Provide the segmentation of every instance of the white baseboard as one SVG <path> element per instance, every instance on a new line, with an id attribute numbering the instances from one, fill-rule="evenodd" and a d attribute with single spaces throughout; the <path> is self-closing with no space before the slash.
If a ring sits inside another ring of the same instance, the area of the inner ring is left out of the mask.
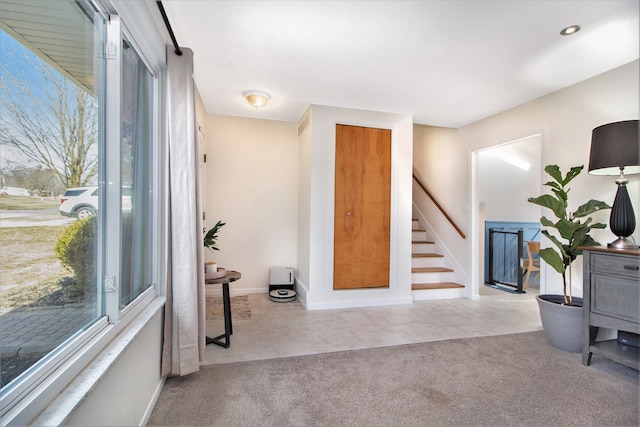
<path id="1" fill-rule="evenodd" d="M 147 425 L 150 417 L 160 395 L 166 380 L 164 377 L 158 384 L 150 401 L 143 415 L 143 418 L 139 426 L 143 427 Z"/>

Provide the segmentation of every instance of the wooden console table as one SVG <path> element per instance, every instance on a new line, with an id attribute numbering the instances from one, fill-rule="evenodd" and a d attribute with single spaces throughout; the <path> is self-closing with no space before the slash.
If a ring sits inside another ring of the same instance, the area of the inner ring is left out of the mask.
<path id="1" fill-rule="evenodd" d="M 591 342 L 590 335 L 590 327 L 602 327 L 636 334 L 640 334 L 640 250 L 621 250 L 602 247 L 583 247 L 584 263 L 583 286 L 583 334 L 582 361 L 583 365 L 589 365 L 593 354 L 600 355 L 635 369 L 640 369 L 640 348 L 620 343 L 616 339 L 598 342 Z"/>
<path id="2" fill-rule="evenodd" d="M 226 275 L 220 278 L 212 279 L 205 279 L 205 285 L 216 284 L 222 284 L 223 302 L 225 332 L 218 336 L 211 338 L 207 336 L 206 339 L 206 345 L 211 344 L 215 344 L 226 348 L 230 348 L 230 336 L 233 332 L 229 288 L 229 283 L 241 279 L 241 274 L 236 271 L 228 271 Z"/>

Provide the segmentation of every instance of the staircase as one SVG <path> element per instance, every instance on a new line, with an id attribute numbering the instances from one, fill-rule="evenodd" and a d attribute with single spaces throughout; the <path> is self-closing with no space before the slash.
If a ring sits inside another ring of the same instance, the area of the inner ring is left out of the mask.
<path id="1" fill-rule="evenodd" d="M 464 286 L 455 282 L 457 276 L 454 270 L 448 266 L 448 262 L 443 254 L 438 253 L 435 242 L 428 239 L 428 235 L 427 230 L 420 228 L 419 219 L 413 219 L 412 224 L 412 295 L 414 300 L 424 300 L 458 298 L 463 297 Z"/>

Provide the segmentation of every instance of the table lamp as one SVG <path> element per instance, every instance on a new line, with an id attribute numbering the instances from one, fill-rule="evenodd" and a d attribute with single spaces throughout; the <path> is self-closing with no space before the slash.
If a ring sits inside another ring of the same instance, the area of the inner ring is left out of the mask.
<path id="1" fill-rule="evenodd" d="M 638 130 L 639 120 L 630 120 L 606 124 L 593 129 L 589 162 L 589 173 L 595 175 L 620 175 L 615 181 L 618 187 L 610 215 L 610 229 L 618 238 L 607 246 L 616 249 L 627 249 L 638 248 L 638 244 L 629 239 L 635 229 L 635 217 L 632 204 L 626 186 L 628 180 L 625 175 L 640 173 L 640 164 Z"/>

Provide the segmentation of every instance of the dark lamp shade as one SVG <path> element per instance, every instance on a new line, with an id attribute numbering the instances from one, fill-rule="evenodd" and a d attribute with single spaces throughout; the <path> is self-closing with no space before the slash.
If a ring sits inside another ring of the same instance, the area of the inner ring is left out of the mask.
<path id="1" fill-rule="evenodd" d="M 603 125 L 593 129 L 592 134 L 591 148 L 588 169 L 590 174 L 597 175 L 620 175 L 620 167 L 624 167 L 624 174 L 627 175 L 640 173 L 640 162 L 638 132 L 639 120 L 628 120 Z"/>

